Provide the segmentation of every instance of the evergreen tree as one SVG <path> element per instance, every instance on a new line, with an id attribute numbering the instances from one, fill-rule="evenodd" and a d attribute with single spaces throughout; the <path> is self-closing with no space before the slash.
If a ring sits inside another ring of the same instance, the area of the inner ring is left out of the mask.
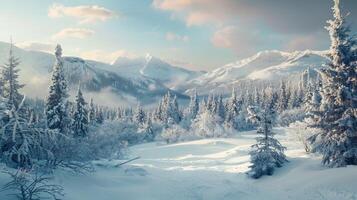
<path id="1" fill-rule="evenodd" d="M 23 94 L 20 94 L 19 90 L 25 86 L 21 84 L 20 84 L 18 80 L 19 74 L 18 76 L 19 69 L 17 69 L 18 65 L 20 64 L 19 59 L 14 57 L 13 52 L 13 46 L 11 42 L 11 44 L 9 54 L 9 56 L 6 64 L 4 64 L 2 69 L 1 76 L 2 74 L 1 81 L 1 85 L 2 87 L 0 88 L 2 95 L 8 102 L 10 107 L 14 106 L 16 110 L 17 109 L 23 98 Z"/>
<path id="2" fill-rule="evenodd" d="M 225 109 L 222 96 L 221 94 L 218 98 L 217 112 L 216 110 L 216 112 L 219 117 L 223 120 L 225 119 Z"/>
<path id="3" fill-rule="evenodd" d="M 353 37 L 349 35 L 350 31 L 349 27 L 345 24 L 345 18 L 341 15 L 340 8 L 340 0 L 334 0 L 333 13 L 334 19 L 328 21 L 329 26 L 326 28 L 329 32 L 331 40 L 330 54 L 331 62 L 321 72 L 323 81 L 321 110 L 317 114 L 317 119 L 310 126 L 314 128 L 320 128 L 320 132 L 314 135 L 309 139 L 313 145 L 312 152 L 320 152 L 323 156 L 322 163 L 330 167 L 340 167 L 348 165 L 357 165 L 357 75 L 356 66 L 357 60 L 356 53 L 356 41 Z"/>
<path id="4" fill-rule="evenodd" d="M 70 121 L 68 115 L 69 117 L 68 110 L 68 104 L 67 97 L 68 99 L 67 88 L 67 84 L 64 73 L 63 64 L 62 53 L 62 49 L 60 45 L 57 45 L 55 52 L 56 61 L 53 70 L 49 94 L 46 101 L 46 112 L 47 124 L 48 128 L 52 129 L 56 129 L 63 133 L 68 133 L 68 125 Z"/>
<path id="5" fill-rule="evenodd" d="M 101 124 L 103 123 L 105 119 L 104 118 L 103 109 L 98 107 L 96 109 L 96 115 L 95 119 L 96 123 Z"/>
<path id="6" fill-rule="evenodd" d="M 88 120 L 90 123 L 94 123 L 95 121 L 95 114 L 96 116 L 95 110 L 95 106 L 92 98 L 91 97 L 89 107 Z"/>
<path id="7" fill-rule="evenodd" d="M 148 142 L 150 142 L 154 140 L 155 136 L 155 134 L 153 130 L 152 123 L 150 117 L 147 117 L 147 119 L 143 125 L 140 132 L 144 133 L 144 140 Z"/>
<path id="8" fill-rule="evenodd" d="M 259 125 L 257 131 L 260 136 L 256 138 L 257 143 L 252 146 L 252 150 L 249 152 L 252 164 L 250 167 L 251 169 L 248 174 L 253 178 L 259 178 L 264 175 L 272 175 L 275 167 L 281 167 L 283 163 L 287 161 L 283 151 L 287 148 L 282 146 L 278 140 L 274 138 L 274 134 L 272 131 L 272 129 L 275 117 L 275 114 L 273 100 L 267 104 L 263 111 L 260 111 L 258 107 L 248 107 L 248 111 L 251 120 L 256 121 Z"/>
<path id="9" fill-rule="evenodd" d="M 261 97 L 259 92 L 257 88 L 255 86 L 254 93 L 254 100 L 253 104 L 256 106 L 260 106 L 261 102 Z"/>
<path id="10" fill-rule="evenodd" d="M 135 112 L 133 117 L 133 121 L 139 126 L 143 125 L 146 120 L 145 121 L 146 117 L 145 113 L 140 104 L 138 104 L 138 105 Z"/>
<path id="11" fill-rule="evenodd" d="M 237 119 L 236 119 L 240 113 L 241 109 L 241 103 L 238 99 L 234 88 L 233 88 L 231 97 L 230 98 L 227 103 L 226 112 L 226 117 L 225 121 L 226 125 L 230 126 L 233 128 L 237 128 Z"/>
<path id="12" fill-rule="evenodd" d="M 190 121 L 196 118 L 197 113 L 198 115 L 199 107 L 199 103 L 197 95 L 197 92 L 196 92 L 191 96 L 189 105 L 187 115 L 187 119 L 188 117 Z"/>
<path id="13" fill-rule="evenodd" d="M 181 120 L 181 112 L 180 112 L 177 100 L 177 96 L 175 95 L 172 101 L 171 103 L 170 101 L 171 107 L 171 109 L 169 109 L 170 116 L 174 121 L 177 125 Z"/>
<path id="14" fill-rule="evenodd" d="M 277 107 L 278 112 L 280 113 L 284 111 L 288 108 L 288 102 L 289 100 L 287 92 L 286 85 L 284 81 L 281 81 L 280 89 L 279 100 Z"/>
<path id="15" fill-rule="evenodd" d="M 75 137 L 86 137 L 88 134 L 88 126 L 89 124 L 87 106 L 86 108 L 87 103 L 86 103 L 81 91 L 79 87 L 78 92 L 75 101 L 76 105 L 74 115 L 73 123 L 72 127 L 73 133 Z"/>

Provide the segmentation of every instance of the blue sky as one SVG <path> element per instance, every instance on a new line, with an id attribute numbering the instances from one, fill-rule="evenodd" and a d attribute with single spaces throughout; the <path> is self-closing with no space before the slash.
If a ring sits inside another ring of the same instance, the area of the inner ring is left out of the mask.
<path id="1" fill-rule="evenodd" d="M 298 1 L 288 0 L 139 0 L 65 0 L 61 1 L 45 0 L 30 0 L 24 1 L 2 0 L 0 10 L 0 41 L 9 41 L 10 35 L 17 45 L 28 49 L 50 51 L 56 43 L 61 43 L 66 55 L 80 56 L 85 58 L 109 62 L 120 56 L 132 57 L 143 56 L 148 53 L 178 65 L 197 70 L 209 70 L 244 57 L 249 56 L 260 50 L 275 49 L 287 51 L 310 49 L 328 49 L 328 36 L 323 27 L 330 14 L 331 1 L 323 0 L 302 0 Z M 357 11 L 357 2 L 352 0 L 342 0 L 344 10 Z M 353 13 L 348 17 L 353 25 L 357 15 Z"/>

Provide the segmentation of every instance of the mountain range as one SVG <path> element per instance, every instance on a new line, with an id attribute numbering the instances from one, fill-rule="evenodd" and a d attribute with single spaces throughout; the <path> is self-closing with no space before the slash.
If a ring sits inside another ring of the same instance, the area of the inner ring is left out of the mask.
<path id="1" fill-rule="evenodd" d="M 203 95 L 213 92 L 223 93 L 228 92 L 238 83 L 245 80 L 277 80 L 300 73 L 309 68 L 313 70 L 318 69 L 328 62 L 327 51 L 311 51 L 311 50 L 291 52 L 291 53 L 273 50 L 271 51 L 262 51 L 250 57 L 233 62 L 206 73 L 172 65 L 159 58 L 149 55 L 134 58 L 118 57 L 114 63 L 110 64 L 74 57 L 64 57 L 64 65 L 65 71 L 70 87 L 70 93 L 73 95 L 79 86 L 85 90 L 87 98 L 92 97 L 97 103 L 110 106 L 125 105 L 135 105 L 139 103 L 144 105 L 148 105 L 155 102 L 169 91 L 177 96 L 179 100 L 187 100 L 191 91 L 196 90 Z M 48 91 L 48 87 L 52 69 L 55 60 L 53 55 L 42 52 L 26 50 L 17 47 L 13 47 L 14 55 L 20 59 L 20 81 L 26 85 L 23 91 L 27 96 L 44 98 Z M 8 43 L 0 42 L 0 63 L 5 63 L 7 59 L 10 46 Z"/>

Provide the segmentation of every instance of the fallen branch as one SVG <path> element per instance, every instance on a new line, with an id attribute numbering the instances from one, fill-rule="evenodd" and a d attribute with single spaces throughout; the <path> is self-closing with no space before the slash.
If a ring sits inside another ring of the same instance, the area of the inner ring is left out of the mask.
<path id="1" fill-rule="evenodd" d="M 133 158 L 122 163 L 121 163 L 114 165 L 114 167 L 118 167 L 122 165 L 126 164 L 135 160 L 140 159 L 140 156 L 136 156 L 138 157 Z"/>

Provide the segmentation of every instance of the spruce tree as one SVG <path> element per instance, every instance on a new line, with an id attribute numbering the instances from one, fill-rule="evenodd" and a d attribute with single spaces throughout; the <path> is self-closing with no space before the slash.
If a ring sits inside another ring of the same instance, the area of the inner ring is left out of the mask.
<path id="1" fill-rule="evenodd" d="M 225 121 L 226 125 L 231 127 L 233 128 L 237 128 L 238 125 L 236 124 L 237 122 L 236 118 L 237 118 L 240 113 L 241 109 L 241 102 L 238 100 L 237 95 L 234 88 L 233 88 L 231 97 L 230 98 L 227 103 L 226 112 L 226 117 Z"/>
<path id="2" fill-rule="evenodd" d="M 95 115 L 96 115 L 95 111 L 95 107 L 93 99 L 91 97 L 89 107 L 88 119 L 91 124 L 95 123 Z"/>
<path id="3" fill-rule="evenodd" d="M 288 101 L 289 101 L 286 85 L 284 81 L 281 81 L 279 97 L 279 99 L 277 107 L 278 112 L 280 113 L 284 111 L 288 108 Z"/>
<path id="4" fill-rule="evenodd" d="M 225 119 L 225 107 L 224 107 L 222 95 L 221 94 L 218 98 L 217 112 L 216 110 L 216 112 L 219 117 L 223 120 Z"/>
<path id="5" fill-rule="evenodd" d="M 146 119 L 146 115 L 140 104 L 138 104 L 138 105 L 135 112 L 133 117 L 133 121 L 139 126 L 141 126 L 145 123 Z"/>
<path id="6" fill-rule="evenodd" d="M 103 123 L 105 119 L 103 111 L 103 109 L 98 107 L 96 109 L 96 115 L 95 119 L 96 123 L 101 124 Z"/>
<path id="7" fill-rule="evenodd" d="M 88 134 L 88 126 L 89 122 L 88 117 L 88 111 L 86 105 L 88 104 L 86 103 L 80 88 L 79 87 L 75 101 L 76 106 L 73 118 L 73 123 L 72 127 L 73 133 L 75 137 L 86 137 Z"/>
<path id="8" fill-rule="evenodd" d="M 18 80 L 19 74 L 18 76 L 19 69 L 17 68 L 20 63 L 19 59 L 14 56 L 13 53 L 13 45 L 11 42 L 10 46 L 9 55 L 7 62 L 3 66 L 1 73 L 2 77 L 1 78 L 1 88 L 0 88 L 2 95 L 8 102 L 10 107 L 14 106 L 15 109 L 17 109 L 23 98 L 23 94 L 20 94 L 19 90 L 25 86 L 21 84 L 20 84 Z"/>
<path id="9" fill-rule="evenodd" d="M 67 88 L 67 84 L 64 73 L 63 64 L 62 53 L 62 49 L 60 45 L 57 45 L 55 51 L 56 62 L 55 63 L 52 74 L 50 89 L 49 94 L 46 101 L 46 111 L 47 125 L 49 129 L 58 129 L 61 133 L 68 134 L 68 124 L 70 123 L 68 111 L 68 104 L 67 97 L 68 99 Z"/>
<path id="10" fill-rule="evenodd" d="M 323 85 L 321 93 L 322 97 L 321 109 L 317 114 L 317 119 L 310 126 L 314 128 L 320 128 L 320 132 L 312 136 L 309 140 L 313 145 L 312 151 L 323 154 L 322 163 L 330 167 L 342 167 L 348 165 L 357 165 L 357 73 L 356 68 L 357 64 L 356 49 L 356 40 L 350 34 L 350 28 L 346 24 L 345 20 L 340 11 L 340 0 L 334 0 L 334 5 L 332 9 L 334 18 L 333 20 L 329 20 L 327 29 L 329 32 L 331 41 L 330 52 L 329 54 L 331 61 L 321 72 Z"/>
<path id="11" fill-rule="evenodd" d="M 195 119 L 198 113 L 199 109 L 199 101 L 197 96 L 197 92 L 195 90 L 195 92 L 190 98 L 190 102 L 188 107 L 187 116 L 187 117 L 190 121 Z"/>
<path id="12" fill-rule="evenodd" d="M 170 115 L 170 116 L 174 121 L 177 125 L 181 120 L 181 113 L 179 109 L 177 98 L 176 94 L 170 103 L 171 104 Z"/>
<path id="13" fill-rule="evenodd" d="M 275 117 L 274 103 L 272 99 L 265 107 L 262 111 L 257 107 L 252 106 L 248 107 L 248 112 L 250 116 L 250 119 L 258 123 L 257 133 L 262 136 L 258 136 L 256 139 L 257 143 L 252 146 L 252 150 L 249 152 L 252 164 L 250 167 L 251 169 L 248 174 L 253 178 L 259 178 L 264 175 L 272 175 L 275 167 L 282 167 L 283 163 L 287 161 L 284 152 L 286 148 L 282 146 L 278 140 L 274 137 L 275 133 L 272 132 L 272 129 Z"/>
<path id="14" fill-rule="evenodd" d="M 155 136 L 155 134 L 153 130 L 151 119 L 150 117 L 147 117 L 147 119 L 143 125 L 142 127 L 142 131 L 145 135 L 144 136 L 144 140 L 148 142 L 150 142 L 154 140 Z"/>

